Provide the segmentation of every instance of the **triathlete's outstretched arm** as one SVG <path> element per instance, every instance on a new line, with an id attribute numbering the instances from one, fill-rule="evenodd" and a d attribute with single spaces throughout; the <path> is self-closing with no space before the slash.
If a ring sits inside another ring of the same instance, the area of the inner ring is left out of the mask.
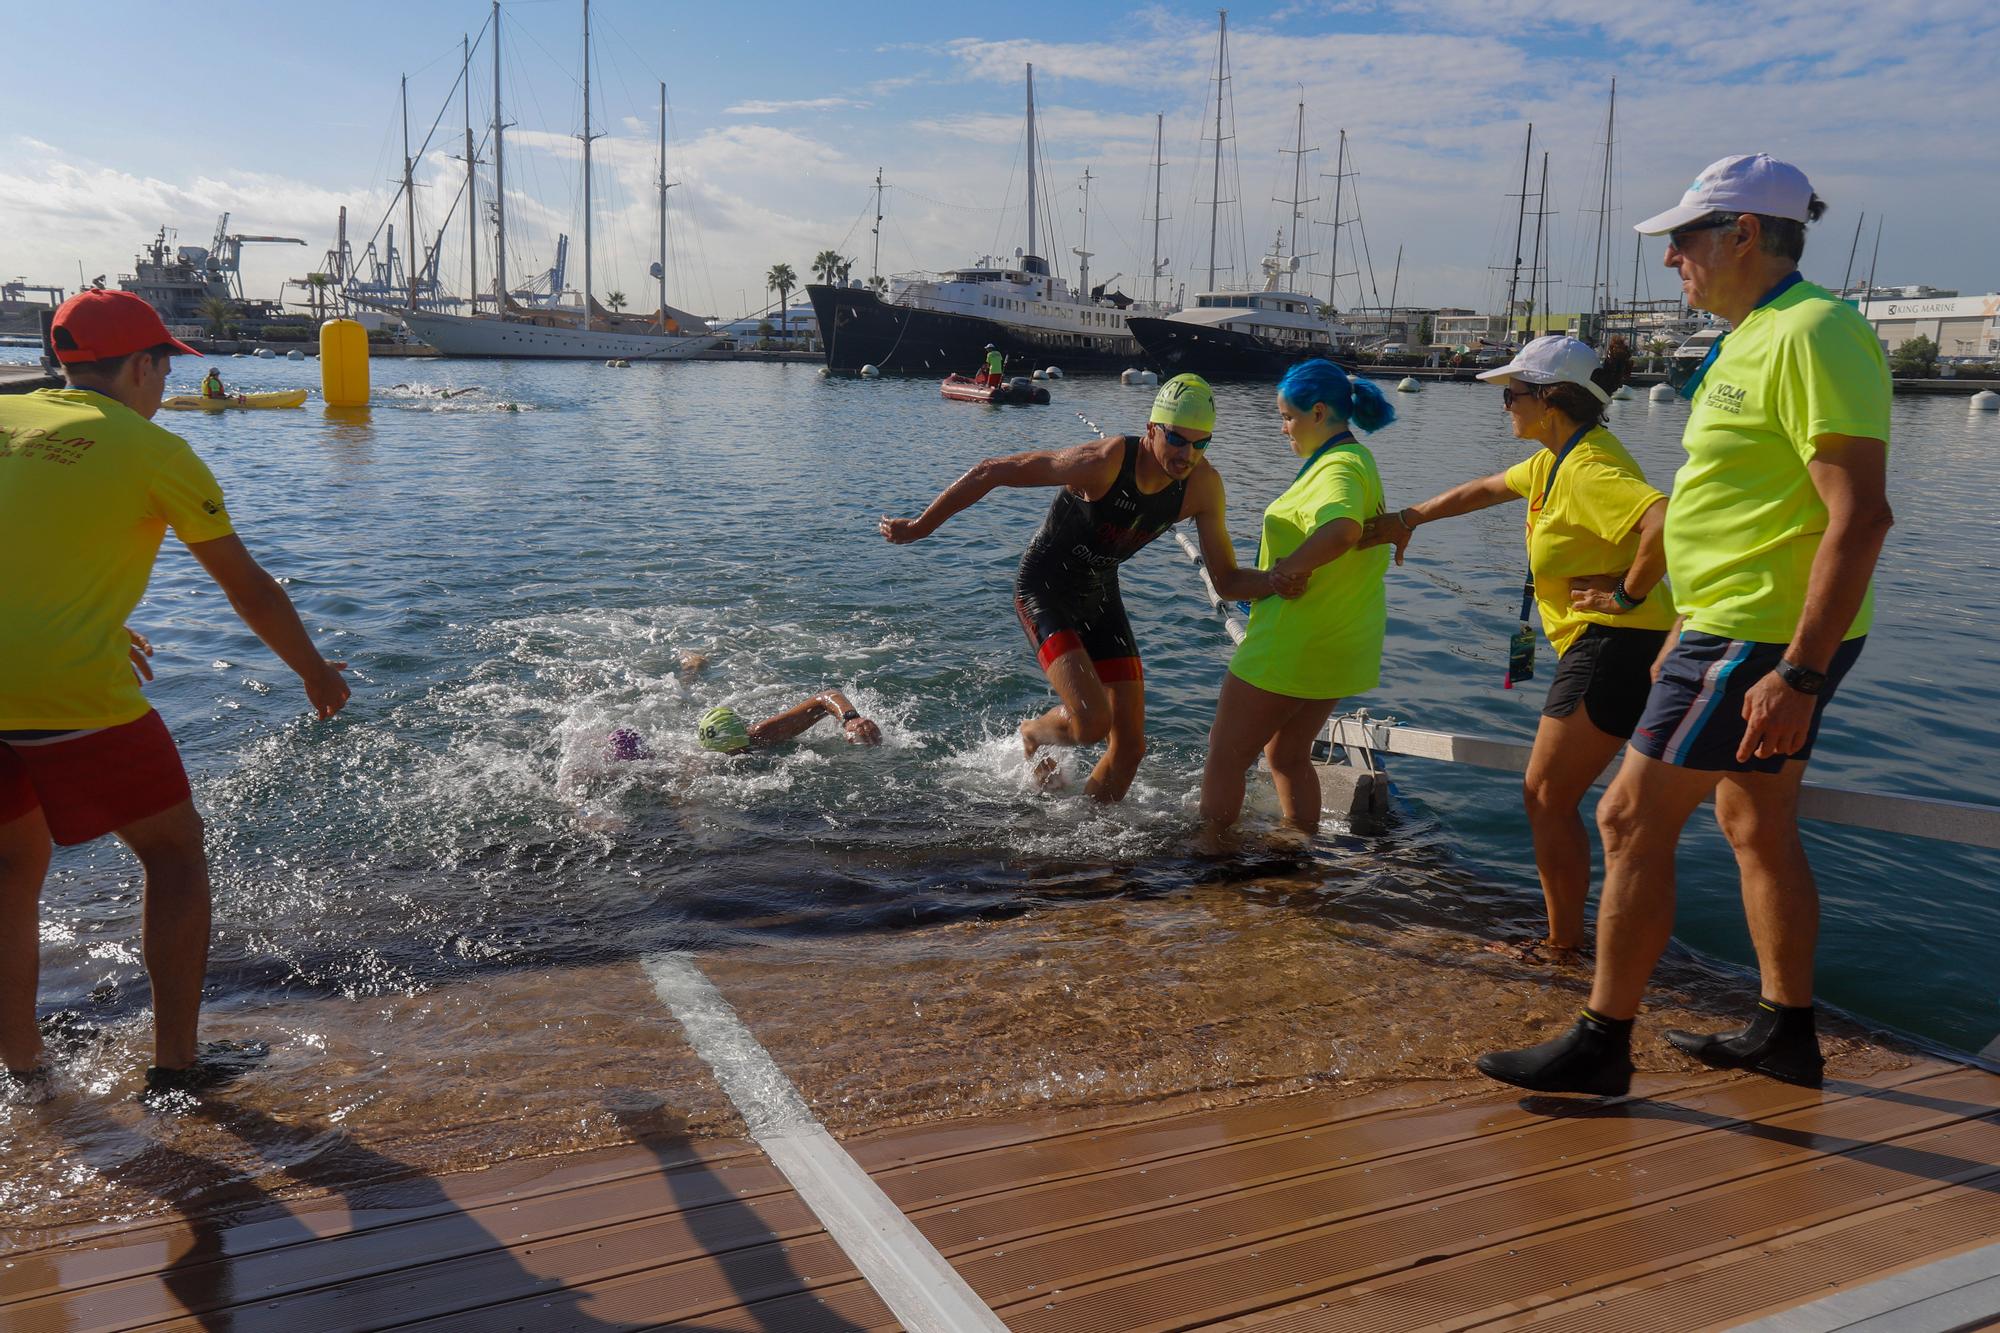
<path id="1" fill-rule="evenodd" d="M 1100 495 L 1115 479 L 1122 454 L 1121 439 L 1113 437 L 1057 451 L 1036 451 L 982 460 L 944 490 L 916 519 L 881 517 L 877 529 L 891 544 L 905 544 L 928 536 L 953 515 L 977 502 L 996 488 L 1070 486 L 1089 496 Z"/>
<path id="2" fill-rule="evenodd" d="M 870 745 L 879 744 L 881 737 L 879 727 L 871 720 L 861 716 L 844 694 L 837 690 L 828 690 L 804 700 L 783 712 L 752 725 L 748 732 L 753 745 L 770 746 L 792 739 L 810 729 L 822 716 L 834 718 L 842 723 L 845 734 L 851 742 Z"/>
<path id="3" fill-rule="evenodd" d="M 1212 467 L 1200 467 L 1190 481 L 1187 511 L 1195 523 L 1204 565 L 1219 595 L 1229 601 L 1252 600 L 1273 596 L 1296 597 L 1304 591 L 1306 580 L 1238 566 L 1225 521 L 1226 493 L 1219 473 Z"/>
<path id="4" fill-rule="evenodd" d="M 1366 548 L 1392 541 L 1395 546 L 1395 562 L 1400 566 L 1415 527 L 1422 523 L 1458 516 L 1521 498 L 1506 482 L 1504 472 L 1469 481 L 1418 504 L 1373 518 L 1368 521 L 1356 546 Z"/>

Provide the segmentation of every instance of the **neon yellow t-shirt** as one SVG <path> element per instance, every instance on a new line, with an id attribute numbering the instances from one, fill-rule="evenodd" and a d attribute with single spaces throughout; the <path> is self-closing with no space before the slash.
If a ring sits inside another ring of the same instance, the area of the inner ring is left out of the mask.
<path id="1" fill-rule="evenodd" d="M 1643 629 L 1671 628 L 1676 614 L 1672 593 L 1662 581 L 1636 609 L 1620 615 L 1573 609 L 1569 601 L 1569 582 L 1572 577 L 1621 572 L 1630 567 L 1640 544 L 1633 530 L 1641 516 L 1663 496 L 1648 484 L 1639 465 L 1609 430 L 1599 425 L 1581 438 L 1563 461 L 1546 504 L 1536 509 L 1557 456 L 1545 447 L 1505 472 L 1507 486 L 1528 501 L 1526 541 L 1543 628 L 1560 657 L 1591 623 Z"/>
<path id="2" fill-rule="evenodd" d="M 218 483 L 185 441 L 106 396 L 86 390 L 60 388 L 0 399 L 0 566 L 11 572 L 0 583 L 0 730 L 84 729 L 120 725 L 145 715 L 149 708 L 127 659 L 128 641 L 123 626 L 144 593 L 161 540 L 168 526 L 186 543 L 212 540 L 234 532 Z"/>
<path id="3" fill-rule="evenodd" d="M 1371 689 L 1378 683 L 1386 628 L 1385 578 L 1392 550 L 1387 546 L 1350 551 L 1312 571 L 1305 594 L 1296 599 L 1266 597 L 1254 603 L 1245 638 L 1231 660 L 1229 670 L 1244 682 L 1274 693 L 1306 699 L 1341 698 Z M 1384 510 L 1384 490 L 1374 458 L 1359 442 L 1348 442 L 1326 451 L 1266 508 L 1258 565 L 1263 570 L 1298 549 L 1317 528 L 1345 517 L 1361 524 Z"/>
<path id="4" fill-rule="evenodd" d="M 1689 458 L 1678 471 L 1666 523 L 1669 574 L 1689 628 L 1728 638 L 1767 643 L 1790 643 L 1803 610 L 1810 572 L 1829 518 L 1808 471 L 1818 436 L 1835 434 L 1890 441 L 1891 382 L 1880 342 L 1858 311 L 1803 280 L 1748 316 L 1724 338 L 1720 352 L 1698 387 L 1682 440 Z M 1872 585 L 1845 639 L 1865 634 L 1872 622 Z"/>

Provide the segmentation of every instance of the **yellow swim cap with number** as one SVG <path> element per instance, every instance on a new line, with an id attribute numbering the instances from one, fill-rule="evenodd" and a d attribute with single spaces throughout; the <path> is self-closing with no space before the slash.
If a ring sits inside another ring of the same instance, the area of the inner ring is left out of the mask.
<path id="1" fill-rule="evenodd" d="M 1149 421 L 1177 428 L 1213 433 L 1215 421 L 1214 397 L 1210 385 L 1202 378 L 1189 372 L 1172 377 L 1161 386 L 1153 402 Z"/>
<path id="2" fill-rule="evenodd" d="M 734 710 L 726 706 L 718 706 L 707 711 L 700 720 L 697 734 L 698 742 L 702 748 L 727 754 L 733 754 L 749 748 L 751 742 L 747 726 Z"/>

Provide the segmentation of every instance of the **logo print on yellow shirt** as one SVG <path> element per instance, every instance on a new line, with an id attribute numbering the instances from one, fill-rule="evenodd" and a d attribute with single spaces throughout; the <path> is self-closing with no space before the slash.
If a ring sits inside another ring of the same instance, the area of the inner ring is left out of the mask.
<path id="1" fill-rule="evenodd" d="M 1738 416 L 1742 413 L 1747 394 L 1746 388 L 1728 384 L 1718 384 L 1712 387 L 1703 401 L 1703 406 Z"/>

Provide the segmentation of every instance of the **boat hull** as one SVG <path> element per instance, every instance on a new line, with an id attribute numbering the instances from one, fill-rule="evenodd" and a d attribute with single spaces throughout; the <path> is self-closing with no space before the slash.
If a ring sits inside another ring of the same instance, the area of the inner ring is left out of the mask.
<path id="1" fill-rule="evenodd" d="M 887 373 L 931 373 L 962 371 L 982 364 L 989 342 L 1002 353 L 1004 369 L 1015 374 L 1054 365 L 1067 373 L 1115 373 L 1141 364 L 1143 353 L 1136 340 L 1128 336 L 1092 335 L 1037 330 L 991 320 L 888 303 L 871 290 L 813 284 L 806 288 L 817 317 L 829 369 L 852 373 L 870 364 Z"/>
<path id="2" fill-rule="evenodd" d="M 1163 374 L 1195 373 L 1211 380 L 1276 380 L 1301 361 L 1317 358 L 1328 359 L 1352 371 L 1353 367 L 1340 359 L 1331 341 L 1303 346 L 1281 346 L 1254 334 L 1163 318 L 1134 317 L 1127 323 L 1144 350 L 1147 365 Z"/>
<path id="3" fill-rule="evenodd" d="M 982 383 L 974 379 L 958 375 L 950 375 L 941 384 L 941 395 L 952 400 L 994 404 L 1048 404 L 1051 398 L 1048 390 L 1031 382 L 1005 381 L 997 385 Z"/>
<path id="4" fill-rule="evenodd" d="M 163 399 L 161 407 L 171 410 L 198 410 L 205 411 L 279 409 L 302 407 L 309 394 L 305 388 L 234 395 L 221 398 L 211 398 L 195 395 L 176 395 Z"/>
<path id="5" fill-rule="evenodd" d="M 681 360 L 715 345 L 717 336 L 619 332 L 546 327 L 523 322 L 404 311 L 396 313 L 416 337 L 446 356 L 527 359 L 584 359 Z"/>

